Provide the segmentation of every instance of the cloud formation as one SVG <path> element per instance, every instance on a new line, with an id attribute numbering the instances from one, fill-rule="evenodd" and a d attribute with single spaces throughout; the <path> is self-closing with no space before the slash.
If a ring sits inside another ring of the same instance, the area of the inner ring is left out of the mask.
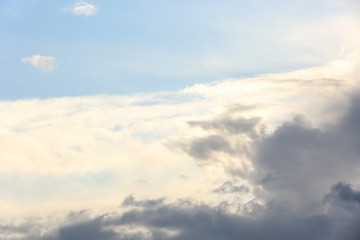
<path id="1" fill-rule="evenodd" d="M 344 182 L 340 182 L 338 183 L 332 187 L 331 191 L 333 195 L 334 195 L 342 201 L 347 202 L 353 202 L 359 204 L 360 204 L 360 191 L 355 191 L 350 184 L 342 183 Z"/>
<path id="2" fill-rule="evenodd" d="M 86 2 L 77 2 L 72 9 L 73 14 L 78 15 L 83 15 L 88 16 L 95 15 L 98 9 L 97 10 L 96 6 Z"/>
<path id="3" fill-rule="evenodd" d="M 235 186 L 238 176 L 234 176 L 232 181 L 228 181 L 213 191 L 218 194 L 232 193 L 240 196 L 252 189 L 255 198 L 243 204 L 234 203 L 238 208 L 233 212 L 229 206 L 233 204 L 228 198 L 217 205 L 206 203 L 199 203 L 189 199 L 168 203 L 165 198 L 137 200 L 132 196 L 126 197 L 120 209 L 62 227 L 42 239 L 69 240 L 91 236 L 91 239 L 144 239 L 156 240 L 225 239 L 229 240 L 242 239 L 260 240 L 265 239 L 274 239 L 351 240 L 359 239 L 359 232 L 356 227 L 360 210 L 360 190 L 354 190 L 350 184 L 336 181 L 341 178 L 359 185 L 359 172 L 357 168 L 359 152 L 358 144 L 360 113 L 359 97 L 352 97 L 350 106 L 339 122 L 322 130 L 309 126 L 301 119 L 296 119 L 280 126 L 271 134 L 260 139 L 255 146 L 254 171 L 248 177 L 254 181 L 250 186 Z M 258 182 L 259 176 L 271 176 Z M 211 148 L 213 142 L 203 142 Z M 241 123 L 239 129 L 244 129 Z"/>
<path id="4" fill-rule="evenodd" d="M 300 218 L 290 218 L 285 214 L 281 216 L 268 215 L 256 220 L 239 215 L 227 213 L 218 208 L 214 208 L 204 205 L 195 205 L 191 203 L 181 202 L 173 204 L 164 204 L 155 208 L 145 208 L 130 210 L 122 214 L 115 214 L 102 216 L 82 223 L 76 224 L 62 228 L 56 233 L 54 237 L 49 237 L 44 239 L 64 240 L 81 239 L 88 237 L 87 239 L 100 239 L 108 240 L 117 239 L 162 240 L 166 239 L 173 240 L 189 240 L 193 239 L 204 240 L 215 240 L 224 239 L 228 240 L 243 239 L 259 240 L 266 239 L 276 239 L 283 240 L 292 239 L 299 240 L 308 239 L 315 240 L 326 239 L 331 226 L 331 221 L 324 216 L 319 215 Z"/>
<path id="5" fill-rule="evenodd" d="M 243 80 L 231 80 L 195 86 L 179 92 L 131 96 L 101 96 L 0 102 L 0 144 L 3 148 L 0 154 L 1 172 L 6 174 L 0 182 L 9 199 L 14 199 L 12 209 L 22 205 L 16 199 L 31 198 L 18 187 L 23 185 L 37 193 L 33 206 L 43 206 L 47 200 L 55 203 L 49 208 L 56 209 L 65 202 L 71 206 L 54 215 L 41 211 L 38 218 L 31 216 L 29 221 L 19 218 L 14 221 L 8 219 L 0 226 L 7 235 L 0 236 L 0 239 L 24 239 L 67 240 L 84 238 L 109 240 L 116 239 L 182 240 L 193 239 L 275 239 L 354 240 L 359 236 L 354 226 L 359 222 L 359 169 L 360 103 L 359 92 L 352 72 L 344 71 L 344 64 L 304 70 L 285 74 L 269 75 Z M 109 198 L 114 199 L 106 210 L 100 207 L 109 204 Z M 93 180 L 98 189 L 89 185 L 89 178 Z M 87 196 L 97 196 L 92 203 Z M 66 189 L 62 186 L 72 187 L 72 191 Z M 14 189 L 9 190 L 8 182 Z M 24 183 L 17 178 L 18 173 Z M 21 195 L 10 195 L 14 192 Z M 146 181 L 146 185 L 138 183 Z"/>
<path id="6" fill-rule="evenodd" d="M 44 72 L 47 72 L 52 71 L 56 68 L 58 64 L 56 58 L 54 57 L 49 56 L 33 55 L 32 57 L 24 58 L 21 59 L 22 62 L 27 62 L 31 64 L 34 67 Z"/>

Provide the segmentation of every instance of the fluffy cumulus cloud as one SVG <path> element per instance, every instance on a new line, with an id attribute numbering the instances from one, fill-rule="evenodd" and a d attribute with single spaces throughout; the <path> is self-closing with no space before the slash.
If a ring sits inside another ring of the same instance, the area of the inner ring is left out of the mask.
<path id="1" fill-rule="evenodd" d="M 34 67 L 44 72 L 47 72 L 52 71 L 56 68 L 58 64 L 56 58 L 51 56 L 46 56 L 36 55 L 31 56 L 33 57 L 23 58 L 20 60 L 23 62 L 27 62 L 31 64 Z"/>
<path id="2" fill-rule="evenodd" d="M 266 75 L 249 79 L 233 79 L 207 84 L 199 84 L 175 93 L 160 93 L 131 96 L 101 96 L 8 102 L 0 102 L 1 147 L 0 158 L 5 203 L 7 218 L 2 217 L 0 228 L 0 239 L 33 239 L 52 240 L 97 239 L 107 240 L 120 239 L 157 240 L 224 239 L 228 240 L 243 239 L 255 240 L 266 239 L 359 240 L 360 206 L 359 152 L 360 146 L 360 104 L 357 63 L 334 62 L 329 65 L 282 74 Z M 32 204 L 25 204 L 17 199 L 28 199 Z"/>
<path id="3" fill-rule="evenodd" d="M 98 9 L 97 8 L 95 5 L 85 2 L 77 2 L 79 3 L 75 3 L 74 7 L 72 9 L 73 14 L 78 15 L 84 15 L 86 16 L 95 15 Z"/>

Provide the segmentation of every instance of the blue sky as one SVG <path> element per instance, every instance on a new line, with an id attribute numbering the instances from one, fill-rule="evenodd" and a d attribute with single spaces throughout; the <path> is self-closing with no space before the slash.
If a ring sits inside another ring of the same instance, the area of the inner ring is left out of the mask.
<path id="1" fill-rule="evenodd" d="M 277 0 L 207 1 L 133 0 L 123 1 L 97 0 L 91 1 L 1 0 L 0 8 L 0 240 L 72 240 L 76 239 L 99 240 L 265 240 L 350 240 L 359 239 L 360 193 L 359 145 L 360 141 L 360 7 L 358 0 L 306 0 L 283 1 Z"/>
<path id="2" fill-rule="evenodd" d="M 2 1 L 0 14 L 1 20 L 0 58 L 1 68 L 0 77 L 2 86 L 0 94 L 2 99 L 41 98 L 102 94 L 123 94 L 170 90 L 178 90 L 196 83 L 213 81 L 231 78 L 254 76 L 265 73 L 280 73 L 304 67 L 317 66 L 340 57 L 343 38 L 330 39 L 328 32 L 321 31 L 321 27 L 331 28 L 334 23 L 327 20 L 334 17 L 355 15 L 349 3 L 336 1 L 258 1 L 254 0 L 242 1 L 180 1 L 102 1 L 89 3 L 97 8 L 96 14 L 88 16 L 72 14 L 71 9 L 76 5 L 75 1 L 42 1 Z M 59 66 L 51 72 L 43 73 L 22 62 L 21 59 L 35 55 L 55 57 Z M 309 32 L 302 32 L 307 26 L 319 25 L 319 29 Z"/>

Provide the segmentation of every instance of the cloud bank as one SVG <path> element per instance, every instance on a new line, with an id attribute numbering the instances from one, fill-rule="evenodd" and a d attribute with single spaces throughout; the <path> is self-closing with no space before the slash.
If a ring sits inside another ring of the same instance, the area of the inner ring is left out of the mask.
<path id="1" fill-rule="evenodd" d="M 360 181 L 359 177 L 360 109 L 357 63 L 334 62 L 329 65 L 282 74 L 266 75 L 248 79 L 232 79 L 190 87 L 175 93 L 160 93 L 129 96 L 96 96 L 40 100 L 0 101 L 0 142 L 3 149 L 0 153 L 2 179 L 7 217 L 2 217 L 0 239 L 32 239 L 55 240 L 88 239 L 154 239 L 229 239 L 275 239 L 354 240 L 359 238 L 360 234 L 356 227 L 360 221 Z M 17 199 L 28 199 L 25 204 Z"/>
<path id="2" fill-rule="evenodd" d="M 125 199 L 120 209 L 83 221 L 65 226 L 43 239 L 59 239 L 64 240 L 88 238 L 93 239 L 199 239 L 250 239 L 254 240 L 267 239 L 343 239 L 354 240 L 360 237 L 356 227 L 360 211 L 360 190 L 355 190 L 351 185 L 338 180 L 352 181 L 359 186 L 359 141 L 360 97 L 353 97 L 349 108 L 339 122 L 323 131 L 311 127 L 296 119 L 280 126 L 271 134 L 255 143 L 256 150 L 254 162 L 255 178 L 250 186 L 253 190 L 254 198 L 243 205 L 226 200 L 214 206 L 189 200 L 181 200 L 167 204 L 163 199 L 136 200 L 132 195 Z M 226 183 L 214 191 L 222 195 L 230 185 Z M 231 188 L 232 193 L 242 196 L 244 188 Z M 211 141 L 202 143 L 210 149 L 214 146 Z M 236 164 L 228 171 L 236 175 Z M 237 208 L 234 213 L 228 206 L 235 204 Z M 225 146 L 222 151 L 230 151 Z M 244 131 L 241 124 L 238 130 Z M 200 156 L 194 153 L 195 159 Z M 212 155 L 206 155 L 207 160 Z M 258 181 L 259 174 L 262 180 Z M 252 125 L 247 129 L 253 129 Z M 232 150 L 229 154 L 235 154 Z"/>

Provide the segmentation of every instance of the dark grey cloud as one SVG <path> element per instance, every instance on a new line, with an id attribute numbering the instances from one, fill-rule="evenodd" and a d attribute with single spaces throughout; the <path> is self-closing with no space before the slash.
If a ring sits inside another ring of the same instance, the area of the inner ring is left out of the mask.
<path id="1" fill-rule="evenodd" d="M 260 240 L 266 239 L 289 240 L 287 239 L 300 240 L 306 239 L 313 240 L 328 239 L 331 230 L 332 222 L 325 216 L 321 215 L 317 215 L 301 218 L 291 217 L 284 213 L 274 215 L 270 212 L 260 219 L 255 220 L 250 218 L 234 214 L 227 213 L 218 208 L 211 207 L 204 205 L 198 205 L 177 203 L 175 204 L 162 204 L 156 208 L 147 208 L 131 210 L 119 215 L 114 215 L 110 218 L 97 218 L 80 224 L 76 224 L 61 228 L 55 236 L 46 238 L 56 240 L 90 239 L 93 240 L 134 239 L 143 240 L 141 239 L 161 240 L 165 239 L 172 240 L 188 240 L 192 239 L 203 240 L 233 240 L 237 239 Z M 141 227 L 146 229 L 150 234 L 145 234 L 140 231 L 135 231 L 124 232 L 112 230 L 120 227 L 123 229 L 131 229 L 135 227 Z"/>
<path id="2" fill-rule="evenodd" d="M 196 127 L 200 128 L 209 133 L 209 135 L 202 137 L 196 137 L 192 139 L 185 139 L 181 144 L 182 149 L 189 155 L 196 159 L 202 164 L 210 162 L 217 161 L 216 157 L 217 153 L 224 153 L 230 155 L 249 154 L 251 142 L 258 138 L 258 131 L 256 128 L 261 120 L 260 118 L 251 118 L 233 117 L 233 115 L 237 113 L 238 109 L 233 108 L 221 116 L 213 120 L 205 121 L 192 121 L 188 122 L 189 126 L 194 128 Z M 230 137 L 235 137 L 234 136 L 240 139 L 233 147 Z"/>
<path id="3" fill-rule="evenodd" d="M 344 202 L 348 202 L 353 203 L 360 204 L 360 191 L 353 190 L 352 186 L 349 184 L 341 182 L 339 182 L 333 186 L 331 190 L 331 194 L 340 200 Z"/>
<path id="4" fill-rule="evenodd" d="M 254 166 L 256 170 L 252 177 L 254 183 L 260 185 L 265 188 L 267 192 L 272 193 L 274 199 L 289 200 L 308 207 L 315 202 L 320 201 L 325 193 L 336 183 L 342 181 L 350 182 L 357 181 L 360 172 L 358 167 L 360 163 L 360 109 L 359 98 L 357 97 L 351 99 L 351 104 L 346 114 L 336 123 L 321 129 L 320 128 L 312 127 L 305 121 L 297 119 L 283 124 L 270 135 L 266 137 L 255 146 L 255 154 L 252 158 Z"/>
<path id="5" fill-rule="evenodd" d="M 55 239 L 62 240 L 77 240 L 81 239 L 94 240 L 98 240 L 102 239 L 105 240 L 109 240 L 116 239 L 116 235 L 114 231 L 110 230 L 104 230 L 101 225 L 101 218 L 100 218 L 84 223 L 77 224 L 61 228 L 58 232 L 58 237 Z"/>
<path id="6" fill-rule="evenodd" d="M 235 152 L 232 148 L 230 143 L 224 137 L 217 135 L 210 135 L 212 136 L 208 136 L 200 138 L 195 139 L 190 143 L 192 144 L 184 144 L 182 148 L 191 156 L 192 156 L 197 159 L 202 160 L 211 160 L 211 157 L 215 154 L 213 153 L 222 152 L 229 153 L 231 154 Z"/>
<path id="7" fill-rule="evenodd" d="M 31 228 L 29 223 L 27 224 L 13 224 L 9 223 L 7 224 L 0 224 L 0 233 L 3 235 L 10 235 L 15 233 L 21 235 L 30 235 L 31 233 Z"/>
<path id="8" fill-rule="evenodd" d="M 220 186 L 213 190 L 213 192 L 218 193 L 224 194 L 229 193 L 247 193 L 250 191 L 248 186 L 239 184 L 237 183 L 236 179 L 234 180 L 230 180 L 225 182 Z"/>
<path id="9" fill-rule="evenodd" d="M 164 198 L 156 199 L 150 199 L 141 201 L 134 199 L 136 198 L 132 195 L 131 195 L 124 199 L 122 206 L 142 207 L 150 208 L 152 207 L 156 207 L 160 205 L 164 202 L 165 199 Z"/>
<path id="10" fill-rule="evenodd" d="M 115 220 L 116 224 L 140 224 L 151 229 L 168 229 L 176 231 L 178 234 L 174 236 L 168 236 L 167 239 L 196 239 L 200 240 L 205 239 L 251 239 L 255 240 L 259 239 L 325 239 L 331 226 L 329 220 L 323 216 L 313 216 L 306 218 L 289 218 L 285 215 L 274 218 L 270 215 L 261 219 L 255 220 L 237 215 L 227 213 L 216 208 L 201 205 L 186 207 L 186 208 L 175 205 L 164 205 L 156 209 L 146 209 L 142 211 L 131 211 L 126 213 L 119 218 Z M 321 229 L 314 227 L 315 223 Z"/>
<path id="11" fill-rule="evenodd" d="M 313 127 L 310 120 L 301 115 L 281 125 L 271 134 L 263 134 L 260 119 L 256 118 L 245 119 L 240 117 L 234 118 L 229 112 L 213 120 L 205 121 L 195 121 L 188 123 L 193 127 L 200 127 L 204 130 L 208 131 L 209 135 L 190 139 L 182 143 L 183 149 L 199 163 L 203 164 L 222 161 L 217 156 L 217 152 L 229 157 L 239 157 L 245 156 L 252 161 L 254 170 L 246 170 L 240 160 L 232 164 L 223 164 L 227 171 L 234 176 L 241 177 L 262 188 L 266 191 L 257 191 L 259 197 L 263 198 L 265 192 L 268 201 L 273 200 L 289 201 L 300 207 L 307 208 L 316 207 L 331 186 L 340 181 L 350 182 L 358 179 L 360 172 L 358 166 L 360 162 L 360 98 L 356 96 L 350 98 L 349 108 L 338 122 L 325 126 Z M 307 196 L 306 200 L 303 196 Z"/>
<path id="12" fill-rule="evenodd" d="M 319 213 L 329 212 L 328 216 L 334 224 L 333 228 L 335 232 L 331 235 L 333 239 L 350 239 L 349 235 L 344 233 L 345 225 L 349 226 L 354 222 L 359 211 L 354 211 L 354 206 L 359 197 L 358 192 L 354 191 L 347 185 L 337 183 L 342 181 L 359 183 L 360 169 L 360 98 L 357 96 L 350 98 L 349 105 L 344 114 L 337 122 L 330 125 L 315 127 L 311 125 L 311 120 L 301 115 L 288 122 L 282 124 L 273 133 L 261 136 L 257 135 L 256 129 L 260 128 L 260 120 L 252 121 L 247 125 L 239 118 L 235 120 L 239 122 L 238 132 L 233 117 L 226 120 L 224 116 L 215 120 L 199 122 L 190 122 L 191 126 L 208 130 L 209 134 L 217 133 L 218 138 L 225 139 L 231 148 L 222 147 L 221 151 L 231 156 L 240 156 L 244 153 L 252 162 L 254 170 L 244 174 L 240 164 L 224 165 L 228 172 L 235 177 L 242 177 L 253 184 L 255 196 L 269 204 L 279 212 L 286 211 L 289 218 L 301 218 Z M 343 213 L 333 205 L 327 206 L 334 209 L 326 209 L 323 199 L 331 189 L 331 195 L 342 203 L 342 210 L 351 210 L 349 214 Z M 206 137 L 190 139 L 188 146 L 196 146 L 201 140 L 203 150 L 208 153 L 219 150 L 201 139 L 206 139 Z M 250 138 L 251 151 L 238 147 L 243 139 L 240 135 L 235 142 L 231 142 L 233 136 L 240 133 Z M 222 161 L 212 154 L 202 154 L 207 162 Z M 199 149 L 195 147 L 194 151 L 186 151 L 189 155 L 198 160 Z M 218 192 L 226 193 L 229 183 L 225 183 L 224 188 L 219 187 Z M 330 234 L 326 239 L 331 239 Z"/>
<path id="13" fill-rule="evenodd" d="M 356 218 L 343 218 L 339 219 L 323 214 L 298 214 L 292 211 L 290 206 L 285 206 L 271 201 L 261 208 L 253 208 L 257 203 L 253 201 L 244 206 L 242 211 L 244 214 L 234 214 L 223 210 L 220 206 L 212 207 L 202 204 L 197 204 L 186 200 L 168 204 L 161 199 L 136 200 L 133 196 L 129 196 L 124 202 L 127 207 L 133 205 L 137 207 L 121 213 L 109 213 L 93 219 L 89 219 L 81 223 L 74 224 L 61 228 L 53 235 L 42 238 L 44 240 L 71 240 L 75 239 L 108 240 L 119 239 L 136 240 L 190 240 L 194 239 L 201 240 L 235 240 L 239 239 L 258 240 L 268 239 L 285 240 L 291 239 L 296 240 L 339 240 L 354 240 L 359 236 L 354 224 Z M 330 191 L 338 193 L 337 187 L 333 187 Z M 139 229 L 146 229 L 145 233 Z"/>
<path id="14" fill-rule="evenodd" d="M 347 214 L 350 215 L 358 215 L 359 218 L 360 216 L 360 191 L 354 190 L 351 184 L 341 182 L 338 183 L 332 186 L 330 193 L 326 194 L 323 200 L 323 202 L 336 211 L 335 214 L 340 214 L 344 215 L 345 214 L 338 210 L 340 209 L 338 208 L 343 209 L 348 211 Z"/>
<path id="15" fill-rule="evenodd" d="M 253 135 L 257 133 L 254 130 L 255 126 L 259 123 L 261 119 L 259 118 L 232 118 L 231 115 L 223 115 L 225 116 L 221 116 L 221 118 L 210 121 L 192 121 L 188 122 L 189 125 L 193 127 L 200 127 L 205 130 L 215 130 L 223 132 L 229 134 L 238 134 Z"/>
<path id="16" fill-rule="evenodd" d="M 330 210 L 328 214 L 330 216 L 331 214 L 337 222 L 336 226 L 342 226 L 343 228 L 340 232 L 341 239 L 357 240 L 360 239 L 360 189 L 356 191 L 351 184 L 343 182 L 339 182 L 332 186 L 330 193 L 326 194 L 324 197 L 323 202 Z M 345 224 L 343 223 L 344 219 L 351 219 Z"/>

